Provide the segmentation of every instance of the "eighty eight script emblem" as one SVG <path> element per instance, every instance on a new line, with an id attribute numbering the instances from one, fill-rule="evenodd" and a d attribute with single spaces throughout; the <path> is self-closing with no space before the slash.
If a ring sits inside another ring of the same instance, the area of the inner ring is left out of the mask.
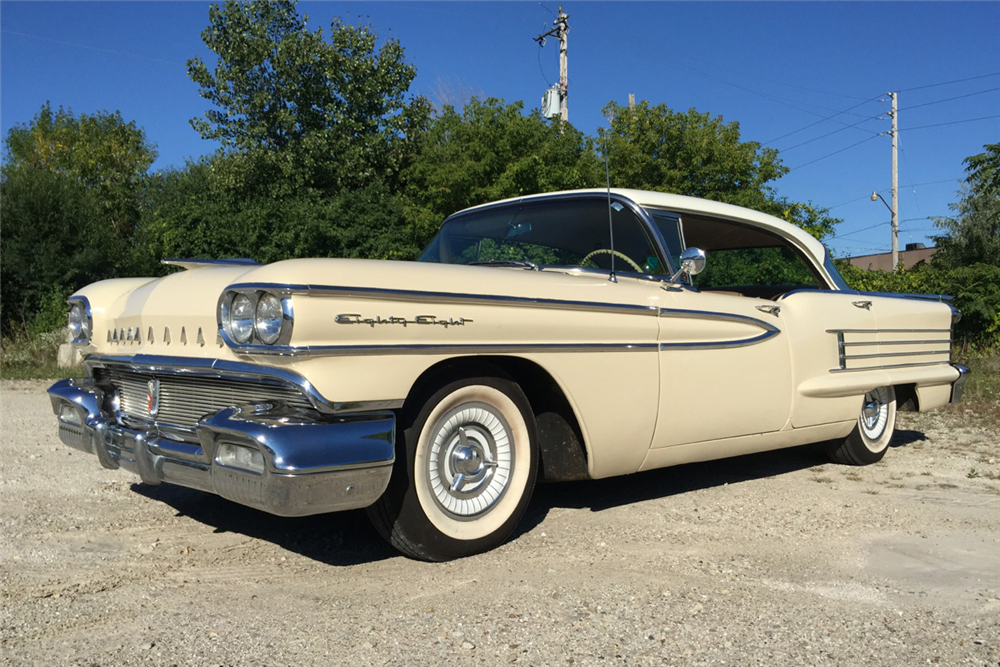
<path id="1" fill-rule="evenodd" d="M 149 380 L 147 387 L 147 407 L 150 417 L 155 417 L 157 414 L 159 409 L 160 395 L 160 381 L 156 378 Z"/>
<path id="2" fill-rule="evenodd" d="M 474 321 L 466 318 L 451 318 L 443 319 L 433 315 L 418 315 L 411 319 L 393 316 L 385 317 L 377 316 L 373 318 L 354 313 L 346 314 L 338 314 L 335 318 L 335 322 L 339 324 L 366 324 L 372 327 L 379 325 L 400 325 L 404 326 L 411 325 L 434 325 L 446 327 L 461 326 Z"/>

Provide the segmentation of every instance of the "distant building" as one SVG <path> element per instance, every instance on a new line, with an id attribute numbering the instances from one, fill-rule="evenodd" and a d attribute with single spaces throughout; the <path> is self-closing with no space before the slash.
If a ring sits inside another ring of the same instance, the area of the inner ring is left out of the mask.
<path id="1" fill-rule="evenodd" d="M 921 262 L 929 260 L 936 251 L 935 247 L 928 248 L 922 243 L 907 243 L 904 250 L 899 252 L 899 259 L 905 269 L 909 269 Z M 866 270 L 876 270 L 889 271 L 893 269 L 892 264 L 891 253 L 881 253 L 847 258 L 853 266 Z"/>

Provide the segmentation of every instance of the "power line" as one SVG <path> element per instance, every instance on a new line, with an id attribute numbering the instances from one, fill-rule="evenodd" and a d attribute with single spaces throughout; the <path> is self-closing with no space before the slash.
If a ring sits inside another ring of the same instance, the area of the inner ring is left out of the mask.
<path id="1" fill-rule="evenodd" d="M 966 94 L 919 104 L 902 109 L 902 111 L 908 111 L 914 109 L 941 103 L 974 96 L 997 91 L 1000 90 L 1000 87 L 993 88 Z"/>
<path id="2" fill-rule="evenodd" d="M 764 145 L 768 145 L 787 137 L 815 126 L 826 121 L 834 119 L 837 116 L 841 115 L 870 102 L 877 101 L 878 98 L 872 98 L 827 117 L 821 119 L 803 127 L 763 143 Z"/>
<path id="3" fill-rule="evenodd" d="M 914 188 L 945 183 L 956 183 L 960 180 L 956 178 L 957 179 L 944 179 L 936 181 L 913 184 L 908 187 Z M 827 208 L 828 211 L 855 202 L 869 199 L 871 195 L 865 195 L 855 199 L 849 200 Z M 883 193 L 888 191 L 891 189 L 885 189 L 877 191 Z"/>
<path id="4" fill-rule="evenodd" d="M 871 117 L 851 125 L 846 126 L 817 137 L 783 149 L 778 150 L 783 153 L 799 147 L 830 136 L 848 129 L 856 127 L 872 120 L 877 120 L 879 117 Z M 881 134 L 864 128 L 858 128 L 876 135 Z"/>
<path id="5" fill-rule="evenodd" d="M 906 89 L 902 89 L 896 92 L 907 92 L 957 83 L 981 79 L 996 76 L 1000 76 L 1000 72 L 970 77 L 920 86 Z"/>
<path id="6" fill-rule="evenodd" d="M 976 118 L 932 124 L 905 128 L 909 131 L 910 130 L 923 129 L 958 124 L 991 119 L 1000 118 L 1000 114 L 987 116 Z"/>
<path id="7" fill-rule="evenodd" d="M 798 105 L 785 98 L 760 92 L 742 85 L 730 82 L 707 73 L 694 67 L 688 65 L 682 67 L 703 77 L 709 80 L 715 81 L 773 101 L 783 105 L 803 112 L 815 116 L 821 116 L 821 114 Z M 831 116 L 822 120 L 829 120 L 851 110 L 849 109 L 844 111 L 838 112 Z M 808 104 L 826 111 L 830 111 L 830 109 L 818 105 Z"/>
<path id="8" fill-rule="evenodd" d="M 849 236 L 850 236 L 874 229 L 885 225 L 890 221 L 883 221 L 867 227 L 843 234 L 836 235 L 830 238 L 830 240 L 843 238 Z M 932 220 L 936 217 L 945 217 L 943 216 L 924 216 L 920 217 L 914 217 L 901 220 L 900 222 L 908 222 L 922 220 Z"/>
<path id="9" fill-rule="evenodd" d="M 64 41 L 36 35 L 7 30 L 2 30 L 1 33 L 39 40 L 62 45 L 85 49 L 118 56 L 122 56 L 141 59 L 174 66 L 175 62 L 133 53 L 102 48 L 74 42 Z"/>
<path id="10" fill-rule="evenodd" d="M 858 96 L 848 95 L 820 90 L 769 78 L 748 72 L 737 70 L 715 62 L 705 60 L 700 58 L 695 59 L 685 56 L 676 56 L 689 62 L 696 62 L 702 64 L 711 66 L 733 74 L 742 75 L 780 85 L 816 93 L 833 96 L 859 100 L 866 99 Z"/>
<path id="11" fill-rule="evenodd" d="M 876 134 L 846 147 L 810 161 L 789 169 L 790 172 L 812 164 L 860 145 L 878 137 L 883 135 Z"/>

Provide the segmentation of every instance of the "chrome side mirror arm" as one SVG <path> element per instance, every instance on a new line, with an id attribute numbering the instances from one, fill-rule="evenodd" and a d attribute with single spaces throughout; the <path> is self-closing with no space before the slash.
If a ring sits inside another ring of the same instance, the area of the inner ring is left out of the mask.
<path id="1" fill-rule="evenodd" d="M 680 269 L 669 279 L 668 283 L 677 284 L 679 279 L 682 275 L 686 274 L 689 278 L 702 272 L 706 265 L 706 253 L 698 247 L 689 247 L 684 250 L 680 257 Z"/>

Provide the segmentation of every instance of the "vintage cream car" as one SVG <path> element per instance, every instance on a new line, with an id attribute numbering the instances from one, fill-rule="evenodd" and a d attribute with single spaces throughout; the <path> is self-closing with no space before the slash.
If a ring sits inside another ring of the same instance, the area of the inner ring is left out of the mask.
<path id="1" fill-rule="evenodd" d="M 710 201 L 645 191 L 601 190 L 538 195 L 479 206 L 450 216 L 418 262 L 302 258 L 262 266 L 247 260 L 167 260 L 181 270 L 165 277 L 110 280 L 89 285 L 70 297 L 70 330 L 85 353 L 85 378 L 57 382 L 49 391 L 64 444 L 96 455 L 104 468 L 127 468 L 148 484 L 171 483 L 205 491 L 278 515 L 306 515 L 365 507 L 379 531 L 404 554 L 421 559 L 444 560 L 483 552 L 505 541 L 524 512 L 537 480 L 593 479 L 828 440 L 835 461 L 868 464 L 882 458 L 893 434 L 897 410 L 930 410 L 959 399 L 967 369 L 950 362 L 951 327 L 959 313 L 943 300 L 850 291 L 822 244 L 798 228 L 762 213 Z"/>

